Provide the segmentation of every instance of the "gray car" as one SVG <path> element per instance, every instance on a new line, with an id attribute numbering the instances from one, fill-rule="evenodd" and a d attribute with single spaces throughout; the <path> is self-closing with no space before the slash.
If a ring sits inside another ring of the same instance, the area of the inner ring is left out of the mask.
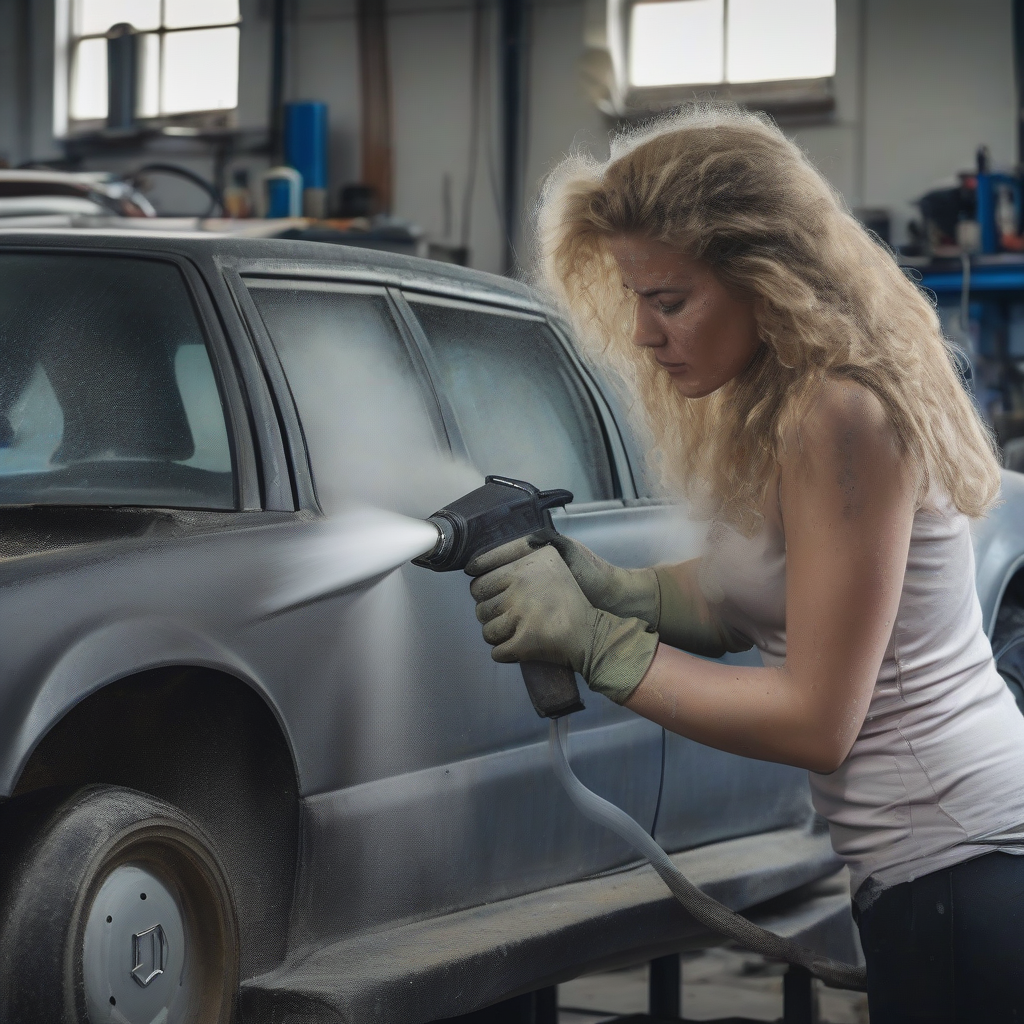
<path id="1" fill-rule="evenodd" d="M 617 838 L 580 818 L 557 785 L 546 758 L 546 724 L 534 714 L 517 667 L 494 664 L 480 635 L 465 577 L 412 567 L 402 516 L 422 518 L 497 473 L 576 494 L 555 525 L 618 564 L 637 567 L 694 555 L 701 533 L 651 487 L 615 394 L 576 360 L 564 324 L 524 285 L 451 266 L 316 243 L 138 232 L 0 232 L 0 795 L 0 1020 L 22 1022 L 335 1021 L 411 1024 L 452 1018 L 503 1002 L 502 1020 L 555 1021 L 553 985 L 589 970 L 649 960 L 717 941 L 688 918 L 654 874 Z M 596 695 L 584 694 L 588 709 L 572 717 L 571 762 L 584 782 L 641 821 L 694 881 L 734 908 L 836 956 L 855 957 L 847 891 L 799 770 L 721 753 L 672 734 Z M 1006 473 L 1002 506 L 976 530 L 978 589 L 1005 676 L 1019 688 L 1024 657 L 1024 477 Z"/>

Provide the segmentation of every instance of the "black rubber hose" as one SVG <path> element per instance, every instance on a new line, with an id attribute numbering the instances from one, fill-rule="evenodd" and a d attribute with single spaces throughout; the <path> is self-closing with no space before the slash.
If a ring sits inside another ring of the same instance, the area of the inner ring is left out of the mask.
<path id="1" fill-rule="evenodd" d="M 822 956 L 799 944 L 756 925 L 706 894 L 686 878 L 656 841 L 633 819 L 621 809 L 586 788 L 576 777 L 568 763 L 565 747 L 569 718 L 565 716 L 551 721 L 549 733 L 549 751 L 556 776 L 577 808 L 585 817 L 612 830 L 648 860 L 683 907 L 696 921 L 712 931 L 732 939 L 749 951 L 800 966 L 833 987 L 866 991 L 866 972 L 864 968 Z"/>
<path id="2" fill-rule="evenodd" d="M 210 204 L 200 217 L 205 218 L 213 216 L 217 209 L 223 215 L 224 209 L 222 197 L 214 184 L 188 168 L 177 164 L 155 162 L 144 165 L 126 176 L 125 180 L 133 184 L 137 183 L 139 178 L 148 173 L 162 173 L 177 176 L 187 180 L 206 193 L 210 200 Z"/>

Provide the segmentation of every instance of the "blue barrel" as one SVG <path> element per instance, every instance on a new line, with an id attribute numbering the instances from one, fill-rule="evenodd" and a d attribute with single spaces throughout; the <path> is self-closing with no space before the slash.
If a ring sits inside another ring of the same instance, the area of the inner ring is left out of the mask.
<path id="1" fill-rule="evenodd" d="M 327 105 L 320 101 L 298 101 L 286 103 L 284 142 L 286 163 L 300 172 L 305 189 L 326 189 L 328 185 L 327 166 L 328 138 L 328 117 Z"/>

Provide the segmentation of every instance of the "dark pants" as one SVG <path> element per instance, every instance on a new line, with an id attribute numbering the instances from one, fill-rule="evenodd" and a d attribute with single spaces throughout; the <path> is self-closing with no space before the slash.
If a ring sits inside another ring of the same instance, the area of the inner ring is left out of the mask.
<path id="1" fill-rule="evenodd" d="M 1001 1024 L 1005 1022 L 1024 1022 L 1024 857 L 995 852 L 884 890 L 868 908 L 855 913 L 867 962 L 870 1024 Z"/>

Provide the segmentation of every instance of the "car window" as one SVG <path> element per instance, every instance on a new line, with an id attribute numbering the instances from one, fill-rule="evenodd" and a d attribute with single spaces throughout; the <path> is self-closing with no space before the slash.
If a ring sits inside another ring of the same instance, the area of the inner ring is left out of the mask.
<path id="1" fill-rule="evenodd" d="M 200 325 L 181 274 L 170 262 L 109 256 L 41 253 L 4 253 L 0 255 L 0 504 L 123 505 L 224 509 L 236 507 L 231 452 L 222 401 Z"/>
<path id="2" fill-rule="evenodd" d="M 333 511 L 350 499 L 361 499 L 402 511 L 424 513 L 419 500 L 428 479 L 448 454 L 436 433 L 429 385 L 417 371 L 382 290 L 359 289 L 341 285 L 248 279 L 248 287 L 278 353 L 302 423 L 318 498 L 325 511 Z"/>
<path id="3" fill-rule="evenodd" d="M 431 345 L 441 378 L 440 384 L 455 412 L 469 455 L 480 471 L 525 479 L 541 488 L 562 487 L 573 491 L 577 503 L 614 498 L 613 478 L 605 439 L 595 407 L 574 366 L 548 326 L 540 319 L 504 314 L 465 304 L 433 301 L 409 295 L 409 299 Z"/>

